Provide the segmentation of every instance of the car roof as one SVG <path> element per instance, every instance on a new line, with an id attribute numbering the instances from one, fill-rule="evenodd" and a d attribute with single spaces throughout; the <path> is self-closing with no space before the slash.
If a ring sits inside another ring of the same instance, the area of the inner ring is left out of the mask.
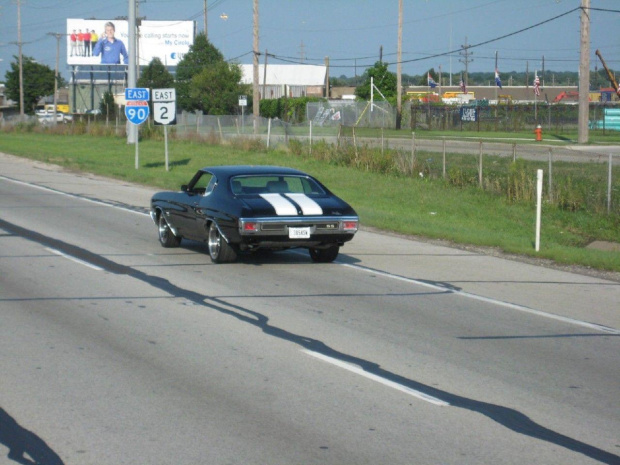
<path id="1" fill-rule="evenodd" d="M 308 174 L 292 168 L 276 166 L 258 165 L 228 165 L 226 166 L 211 166 L 202 168 L 202 171 L 210 172 L 211 173 L 218 177 L 227 177 L 242 175 L 298 175 L 309 176 Z"/>

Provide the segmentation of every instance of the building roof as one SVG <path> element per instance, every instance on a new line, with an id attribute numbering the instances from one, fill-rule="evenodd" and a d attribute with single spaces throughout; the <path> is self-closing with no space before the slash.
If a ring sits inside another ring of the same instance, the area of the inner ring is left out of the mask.
<path id="1" fill-rule="evenodd" d="M 266 85 L 279 85 L 302 86 L 321 86 L 325 84 L 327 70 L 327 66 L 305 65 L 288 65 L 272 64 L 267 63 Z M 253 84 L 253 65 L 243 64 L 240 66 L 243 73 L 242 82 L 245 84 Z M 265 84 L 264 64 L 259 64 L 259 85 Z"/>

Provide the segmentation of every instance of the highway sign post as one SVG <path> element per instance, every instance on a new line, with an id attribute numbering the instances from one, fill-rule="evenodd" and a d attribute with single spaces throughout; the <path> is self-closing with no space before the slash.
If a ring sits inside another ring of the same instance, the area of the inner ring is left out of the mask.
<path id="1" fill-rule="evenodd" d="M 176 92 L 174 88 L 168 88 L 166 89 L 153 89 L 153 100 L 154 118 L 155 124 L 159 124 L 164 125 L 165 157 L 165 163 L 166 171 L 169 171 L 168 154 L 168 149 L 167 126 L 176 124 Z"/>
<path id="2" fill-rule="evenodd" d="M 125 95 L 126 104 L 125 109 L 125 114 L 129 122 L 137 126 L 141 124 L 147 120 L 150 112 L 148 103 L 150 99 L 150 92 L 148 88 L 125 88 Z M 135 143 L 135 168 L 139 169 L 139 146 L 138 144 L 139 136 L 137 133 Z"/>
<path id="3" fill-rule="evenodd" d="M 238 103 L 242 110 L 242 132 L 244 132 L 244 123 L 245 119 L 244 114 L 245 107 L 247 106 L 247 96 L 245 95 L 239 95 L 239 101 Z"/>

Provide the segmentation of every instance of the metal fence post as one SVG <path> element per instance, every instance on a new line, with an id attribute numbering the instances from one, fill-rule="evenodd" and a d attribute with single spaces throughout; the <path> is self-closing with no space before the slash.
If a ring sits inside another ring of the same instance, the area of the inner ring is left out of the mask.
<path id="1" fill-rule="evenodd" d="M 608 177 L 607 203 L 607 213 L 610 214 L 611 212 L 611 205 L 612 183 L 612 162 L 613 156 L 610 152 L 609 156 Z"/>
<path id="2" fill-rule="evenodd" d="M 412 132 L 412 137 L 411 154 L 411 158 L 410 169 L 412 175 L 413 173 L 415 162 L 415 153 L 416 149 L 415 140 L 415 132 Z"/>
<path id="3" fill-rule="evenodd" d="M 310 120 L 309 123 L 309 154 L 312 155 L 312 141 L 313 143 L 312 136 L 312 128 L 313 128 L 312 124 L 312 120 Z"/>
<path id="4" fill-rule="evenodd" d="M 553 193 L 552 172 L 552 158 L 553 160 L 552 152 L 552 148 L 549 148 L 548 153 L 548 162 L 549 166 L 548 181 L 548 193 L 549 201 L 553 203 Z"/>
<path id="5" fill-rule="evenodd" d="M 447 138 L 443 137 L 443 179 L 447 178 L 446 177 L 446 139 Z"/>
<path id="6" fill-rule="evenodd" d="M 479 185 L 481 189 L 483 186 L 483 143 L 481 140 L 479 143 Z"/>

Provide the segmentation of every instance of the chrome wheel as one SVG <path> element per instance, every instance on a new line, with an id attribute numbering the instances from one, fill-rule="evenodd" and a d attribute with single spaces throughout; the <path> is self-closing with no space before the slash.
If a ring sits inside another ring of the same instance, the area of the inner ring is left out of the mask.
<path id="1" fill-rule="evenodd" d="M 213 263 L 219 263 L 232 262 L 237 258 L 237 254 L 235 250 L 222 236 L 216 224 L 215 223 L 211 223 L 208 234 L 208 248 L 210 257 Z"/>
<path id="2" fill-rule="evenodd" d="M 167 248 L 172 247 L 177 247 L 180 243 L 181 237 L 177 236 L 173 233 L 164 217 L 162 212 L 159 217 L 158 224 L 158 230 L 159 240 L 162 246 Z"/>

